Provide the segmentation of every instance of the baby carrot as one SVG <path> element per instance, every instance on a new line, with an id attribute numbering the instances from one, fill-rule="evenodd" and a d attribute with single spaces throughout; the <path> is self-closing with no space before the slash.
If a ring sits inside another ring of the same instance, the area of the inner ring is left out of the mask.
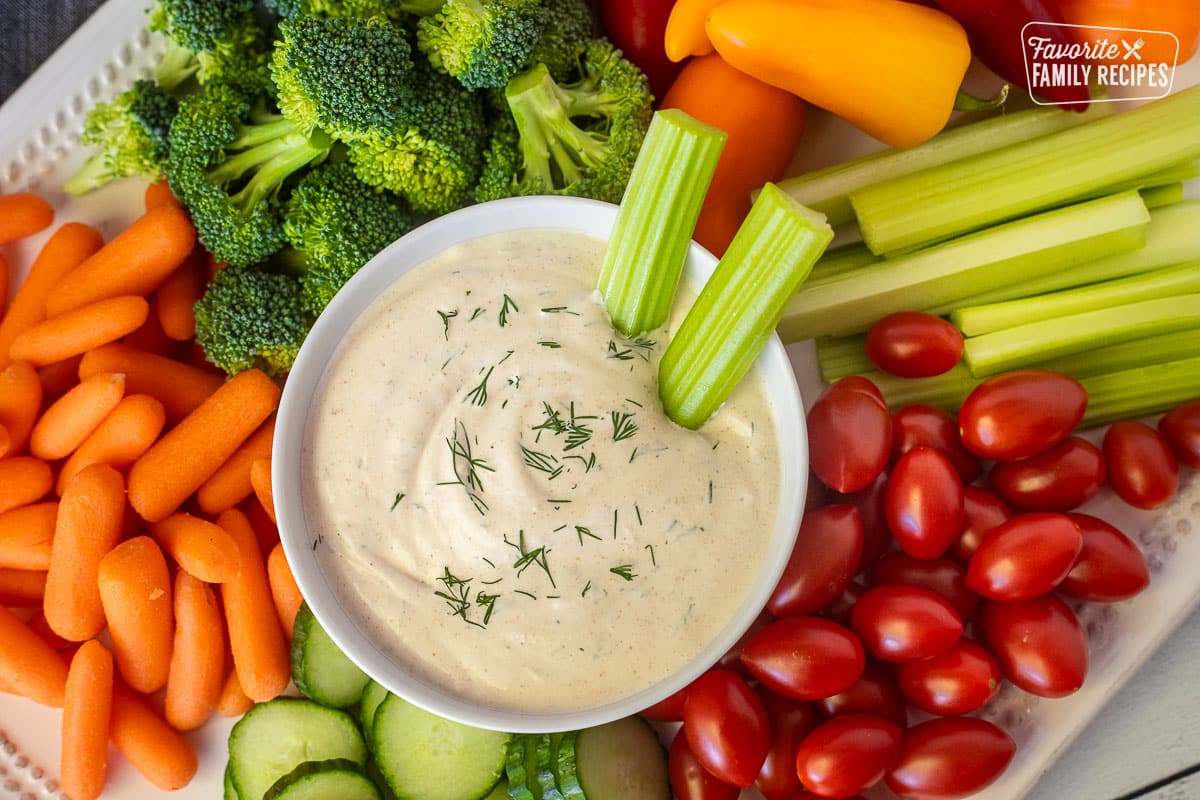
<path id="1" fill-rule="evenodd" d="M 42 387 L 37 373 L 32 366 L 24 362 L 13 362 L 0 372 L 0 424 L 6 428 L 10 438 L 8 455 L 20 454 L 25 450 L 31 432 L 40 411 L 42 400 Z"/>
<path id="2" fill-rule="evenodd" d="M 94 800 L 100 796 L 106 778 L 108 741 L 113 694 L 113 657 L 98 640 L 89 640 L 82 645 L 72 658 L 66 682 L 62 724 L 60 783 L 65 794 L 73 800 Z"/>
<path id="3" fill-rule="evenodd" d="M 133 766 L 155 786 L 166 791 L 177 790 L 187 785 L 195 775 L 198 765 L 196 752 L 184 737 L 168 725 L 148 704 L 144 699 L 120 681 L 116 681 L 114 685 L 110 730 L 111 741 Z"/>
<path id="4" fill-rule="evenodd" d="M 0 460 L 0 514 L 37 501 L 46 495 L 53 483 L 53 476 L 49 466 L 43 461 L 34 457 L 18 456 Z"/>
<path id="5" fill-rule="evenodd" d="M 184 571 L 197 578 L 208 583 L 223 583 L 237 576 L 240 558 L 238 547 L 232 536 L 221 527 L 205 520 L 185 513 L 174 513 L 165 519 L 150 525 L 150 533 L 161 546 Z"/>
<path id="6" fill-rule="evenodd" d="M 144 322 L 135 330 L 121 339 L 121 343 L 145 352 L 161 356 L 172 356 L 178 343 L 166 335 L 162 328 L 157 311 L 158 300 L 155 294 L 146 299 L 149 305 L 149 312 Z"/>
<path id="7" fill-rule="evenodd" d="M 9 352 L 13 359 L 27 361 L 36 366 L 43 366 L 87 351 L 118 339 L 135 330 L 145 322 L 149 312 L 149 305 L 144 298 L 137 296 L 121 296 L 109 298 L 51 317 L 19 334 L 13 342 Z"/>
<path id="8" fill-rule="evenodd" d="M 62 707 L 67 676 L 67 666 L 56 651 L 7 608 L 0 606 L 0 681 L 11 691 L 48 706 Z"/>
<path id="9" fill-rule="evenodd" d="M 126 389 L 128 393 L 147 394 L 159 400 L 163 405 L 168 423 L 175 424 L 193 411 L 226 382 L 222 376 L 164 357 L 143 352 L 123 344 L 114 343 L 100 347 L 85 354 L 80 364 L 79 375 L 81 380 L 100 372 L 119 372 L 126 375 Z"/>
<path id="10" fill-rule="evenodd" d="M 205 250 L 197 248 L 163 283 L 156 292 L 157 306 L 157 317 L 166 336 L 177 341 L 187 341 L 195 336 L 195 321 L 193 306 L 203 293 L 207 282 L 207 263 Z"/>
<path id="11" fill-rule="evenodd" d="M 260 552 L 265 556 L 279 543 L 280 539 L 277 526 L 268 515 L 256 497 L 252 497 L 240 506 L 249 520 L 254 531 L 259 545 Z"/>
<path id="12" fill-rule="evenodd" d="M 47 621 L 55 632 L 68 640 L 81 641 L 97 636 L 106 625 L 98 584 L 99 563 L 121 537 L 125 508 L 124 483 L 121 475 L 108 465 L 97 464 L 85 468 L 67 485 L 59 505 L 44 600 L 44 609 Z"/>
<path id="13" fill-rule="evenodd" d="M 35 571 L 19 570 L 0 567 L 0 606 L 16 608 L 23 607 L 40 606 L 43 600 L 47 573 L 43 571 Z"/>
<path id="14" fill-rule="evenodd" d="M 7 307 L 9 283 L 9 263 L 2 253 L 0 253 L 0 323 L 2 323 Z"/>
<path id="15" fill-rule="evenodd" d="M 55 502 L 32 504 L 0 513 L 0 566 L 20 570 L 44 571 L 48 568 L 58 506 Z"/>
<path id="16" fill-rule="evenodd" d="M 97 230 L 87 225 L 71 222 L 63 225 L 54 232 L 43 247 L 31 266 L 28 274 L 14 295 L 7 314 L 0 323 L 0 368 L 10 363 L 9 352 L 13 339 L 20 333 L 45 319 L 46 298 L 52 289 L 64 276 L 103 246 L 103 239 Z"/>
<path id="17" fill-rule="evenodd" d="M 290 680 L 289 653 L 275 609 L 263 560 L 253 531 L 245 515 L 234 508 L 221 514 L 217 522 L 233 536 L 238 545 L 241 568 L 237 577 L 221 585 L 232 656 L 241 686 L 248 697 L 257 702 L 265 702 L 281 694 Z"/>
<path id="18" fill-rule="evenodd" d="M 244 714 L 254 705 L 254 701 L 247 697 L 243 690 L 235 668 L 230 668 L 227 677 L 224 682 L 218 701 L 217 708 L 218 713 L 226 717 L 238 717 Z"/>
<path id="19" fill-rule="evenodd" d="M 61 495 L 67 483 L 83 468 L 95 463 L 106 463 L 119 470 L 125 470 L 152 445 L 165 425 L 165 413 L 161 402 L 145 394 L 127 395 L 71 455 L 60 469 L 56 486 L 57 493 Z"/>
<path id="20" fill-rule="evenodd" d="M 125 393 L 125 376 L 120 373 L 100 373 L 80 383 L 47 408 L 32 430 L 29 447 L 32 454 L 49 461 L 65 458 L 81 445 L 119 404 Z"/>
<path id="21" fill-rule="evenodd" d="M 273 498 L 273 492 L 271 478 L 271 463 L 269 459 L 258 459 L 251 464 L 250 472 L 251 482 L 256 496 L 265 511 L 274 524 L 278 524 L 276 519 Z"/>
<path id="22" fill-rule="evenodd" d="M 215 593 L 209 585 L 183 571 L 178 571 L 174 587 L 175 635 L 166 690 L 164 712 L 167 722 L 180 731 L 191 730 L 203 724 L 215 711 L 224 686 L 226 653 L 224 624 Z"/>
<path id="23" fill-rule="evenodd" d="M 0 194 L 0 245 L 9 243 L 36 233 L 46 228 L 53 222 L 54 212 L 53 207 L 43 198 L 30 192 Z"/>
<path id="24" fill-rule="evenodd" d="M 276 419 L 272 417 L 257 430 L 197 491 L 196 499 L 201 510 L 207 514 L 217 514 L 234 506 L 254 492 L 250 477 L 250 466 L 256 460 L 270 457 Z"/>
<path id="25" fill-rule="evenodd" d="M 64 277 L 47 297 L 45 309 L 48 316 L 53 316 L 109 298 L 128 295 L 146 296 L 154 289 L 191 254 L 195 239 L 195 232 L 187 215 L 180 207 L 168 204 L 155 208 L 136 220 L 93 255 Z"/>
<path id="26" fill-rule="evenodd" d="M 79 643 L 66 640 L 56 634 L 48 625 L 43 612 L 39 610 L 25 622 L 43 641 L 58 653 L 62 654 L 68 651 L 73 652 L 78 649 Z"/>
<path id="27" fill-rule="evenodd" d="M 129 687 L 148 694 L 162 688 L 166 683 L 174 634 L 174 622 L 170 577 L 166 561 L 159 546 L 149 536 L 136 536 L 117 545 L 101 560 L 98 570 L 98 586 L 119 672 Z"/>
<path id="28" fill-rule="evenodd" d="M 160 521 L 173 512 L 216 471 L 278 406 L 280 388 L 260 370 L 251 369 L 234 376 L 157 442 L 132 466 L 129 476 L 129 500 L 146 521 Z"/>
<path id="29" fill-rule="evenodd" d="M 296 614 L 304 601 L 282 548 L 282 544 L 275 544 L 267 559 L 267 569 L 269 582 L 276 610 L 288 639 L 292 639 Z"/>
<path id="30" fill-rule="evenodd" d="M 11 438 L 7 428 L 4 425 L 0 424 L 0 460 L 8 454 L 11 443 Z"/>
<path id="31" fill-rule="evenodd" d="M 147 212 L 164 205 L 181 206 L 165 178 L 147 185 L 144 195 L 144 207 Z"/>
<path id="32" fill-rule="evenodd" d="M 38 368 L 37 372 L 42 388 L 43 400 L 48 400 L 60 397 L 72 388 L 78 383 L 78 368 L 82 358 L 81 354 Z"/>

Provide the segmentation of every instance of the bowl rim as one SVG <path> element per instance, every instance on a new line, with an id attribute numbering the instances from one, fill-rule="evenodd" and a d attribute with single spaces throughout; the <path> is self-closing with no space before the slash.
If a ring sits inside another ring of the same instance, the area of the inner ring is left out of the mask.
<path id="1" fill-rule="evenodd" d="M 310 330 L 286 382 L 276 419 L 271 466 L 275 508 L 281 543 L 296 582 L 313 615 L 341 650 L 373 680 L 410 702 L 439 716 L 477 727 L 516 733 L 547 733 L 591 727 L 635 713 L 685 688 L 732 648 L 758 618 L 784 570 L 795 543 L 807 490 L 808 450 L 803 406 L 795 375 L 782 342 L 774 333 L 753 367 L 763 375 L 775 417 L 780 459 L 780 493 L 775 524 L 760 571 L 738 610 L 712 641 L 662 680 L 602 705 L 558 712 L 523 711 L 479 705 L 415 675 L 371 643 L 340 602 L 315 555 L 315 540 L 309 533 L 302 502 L 302 452 L 308 414 L 326 369 L 350 328 L 382 292 L 410 270 L 456 244 L 497 233 L 525 230 L 563 230 L 606 238 L 616 217 L 617 205 L 576 197 L 534 196 L 499 200 L 467 207 L 429 221 L 392 243 L 364 266 L 333 299 Z M 684 281 L 700 286 L 711 274 L 717 259 L 693 240 L 687 256 Z"/>

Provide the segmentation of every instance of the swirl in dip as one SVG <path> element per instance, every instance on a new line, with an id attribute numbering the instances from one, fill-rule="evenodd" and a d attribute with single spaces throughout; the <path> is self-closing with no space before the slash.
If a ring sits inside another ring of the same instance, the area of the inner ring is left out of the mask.
<path id="1" fill-rule="evenodd" d="M 731 620 L 756 578 L 773 531 L 780 496 L 779 457 L 773 412 L 763 381 L 753 370 L 718 414 L 697 433 L 668 421 L 657 397 L 657 366 L 668 334 L 665 329 L 628 341 L 613 329 L 594 286 L 603 255 L 603 240 L 553 230 L 485 236 L 451 248 L 400 278 L 371 305 L 345 336 L 315 395 L 306 425 L 301 469 L 303 505 L 319 562 L 352 617 L 380 649 L 429 683 L 484 706 L 530 712 L 578 710 L 627 697 L 662 680 L 696 655 Z"/>

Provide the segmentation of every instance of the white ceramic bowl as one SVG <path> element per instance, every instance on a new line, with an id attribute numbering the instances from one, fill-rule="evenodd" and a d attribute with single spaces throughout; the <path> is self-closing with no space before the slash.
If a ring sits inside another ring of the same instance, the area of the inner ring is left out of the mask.
<path id="1" fill-rule="evenodd" d="M 430 221 L 389 246 L 364 267 L 336 296 L 311 330 L 289 376 L 278 413 L 272 462 L 275 505 L 283 547 L 301 592 L 321 625 L 354 662 L 385 688 L 434 713 L 475 726 L 514 732 L 554 732 L 601 724 L 636 712 L 682 689 L 727 652 L 756 619 L 777 582 L 793 548 L 803 508 L 808 468 L 807 438 L 799 389 L 782 343 L 773 336 L 755 366 L 765 378 L 776 416 L 783 486 L 774 531 L 758 575 L 741 606 L 712 641 L 668 677 L 650 686 L 630 686 L 628 695 L 617 701 L 567 712 L 521 713 L 478 705 L 421 680 L 377 648 L 347 612 L 315 556 L 301 496 L 302 447 L 310 405 L 324 373 L 340 342 L 364 310 L 400 276 L 455 244 L 483 236 L 522 229 L 561 230 L 608 238 L 615 218 L 615 205 L 584 199 L 546 196 L 509 199 L 473 206 Z M 690 245 L 684 280 L 693 287 L 700 287 L 715 267 L 716 259 L 696 243 Z"/>

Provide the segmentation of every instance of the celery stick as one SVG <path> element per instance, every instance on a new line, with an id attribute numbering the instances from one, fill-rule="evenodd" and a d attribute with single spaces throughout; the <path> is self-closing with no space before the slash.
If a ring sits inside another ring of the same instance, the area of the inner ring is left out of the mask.
<path id="1" fill-rule="evenodd" d="M 1200 260 L 1200 201 L 1185 201 L 1175 205 L 1154 210 L 1150 215 L 1150 223 L 1147 227 L 1145 246 L 1133 252 L 1120 253 L 1015 283 L 1005 282 L 962 300 L 957 304 L 927 310 L 940 314 L 951 311 L 956 307 L 974 306 L 1015 299 L 1113 279 L 1175 264 Z"/>
<path id="2" fill-rule="evenodd" d="M 1183 329 L 1200 327 L 1200 292 L 1110 306 L 1096 310 L 1062 316 L 1021 325 L 969 338 L 965 342 L 964 359 L 974 375 L 984 376 L 1097 347 Z"/>
<path id="3" fill-rule="evenodd" d="M 1080 380 L 1090 398 L 1081 427 L 1099 426 L 1123 419 L 1136 418 L 1165 411 L 1181 403 L 1200 397 L 1200 356 L 1092 376 Z"/>
<path id="4" fill-rule="evenodd" d="M 1037 364 L 1037 368 L 1063 372 L 1079 378 L 1152 364 L 1200 356 L 1200 329 L 1184 329 L 1172 332 L 1093 349 Z"/>
<path id="5" fill-rule="evenodd" d="M 726 133 L 699 121 L 676 108 L 656 112 L 637 158 L 608 242 L 598 284 L 614 326 L 629 337 L 661 326 L 667 321 L 701 207 L 727 137 Z"/>
<path id="6" fill-rule="evenodd" d="M 898 178 L 887 180 L 851 193 L 851 200 L 867 245 L 876 253 L 908 250 L 1071 201 L 1096 191 L 1200 157 L 1200 140 L 1195 123 L 1200 117 L 1200 85 L 1129 111 Z"/>
<path id="7" fill-rule="evenodd" d="M 962 308 L 951 313 L 951 320 L 966 336 L 971 337 L 1031 323 L 1108 307 L 1175 295 L 1200 292 L 1200 261 L 1168 267 L 1123 278 L 1052 293 L 999 303 Z"/>
<path id="8" fill-rule="evenodd" d="M 1184 199 L 1184 189 L 1182 181 L 1157 186 L 1149 187 L 1138 191 L 1148 209 L 1154 209 L 1178 203 Z"/>
<path id="9" fill-rule="evenodd" d="M 771 183 L 766 184 L 726 252 L 670 342 L 659 365 L 659 391 L 667 415 L 678 424 L 693 429 L 702 425 L 725 401 L 767 343 L 786 305 L 834 236 L 823 216 L 800 205 Z"/>
<path id="10" fill-rule="evenodd" d="M 814 266 L 805 284 L 807 286 L 843 275 L 855 269 L 879 262 L 881 258 L 872 254 L 864 244 L 859 242 L 842 246 L 828 251 Z"/>
<path id="11" fill-rule="evenodd" d="M 911 148 L 892 148 L 782 181 L 779 186 L 800 202 L 827 215 L 830 224 L 836 226 L 855 219 L 848 193 L 880 181 L 905 175 L 983 152 L 1000 148 L 1110 115 L 1112 111 L 1110 104 L 1096 102 L 1084 113 L 1067 112 L 1057 108 L 1037 108 L 988 119 L 944 131 L 922 144 Z"/>
<path id="12" fill-rule="evenodd" d="M 787 307 L 778 331 L 786 343 L 816 336 L 861 332 L 889 313 L 906 310 L 926 310 L 940 306 L 956 307 L 961 299 L 979 294 L 999 281 L 1016 284 L 1099 257 L 1141 248 L 1149 216 L 1136 192 L 1129 192 L 1058 209 L 974 233 L 929 249 L 854 270 L 842 278 L 804 288 Z"/>
<path id="13" fill-rule="evenodd" d="M 973 376 L 964 364 L 960 363 L 941 375 L 924 378 L 902 378 L 878 371 L 862 373 L 866 377 L 873 381 L 883 394 L 887 405 L 893 410 L 914 404 L 927 404 L 950 411 L 956 411 L 966 397 L 984 379 Z"/>
<path id="14" fill-rule="evenodd" d="M 831 383 L 836 380 L 847 375 L 864 373 L 875 370 L 875 366 L 868 359 L 865 352 L 865 335 L 857 334 L 856 335 L 832 337 L 818 337 L 815 342 L 819 369 L 824 380 Z"/>

